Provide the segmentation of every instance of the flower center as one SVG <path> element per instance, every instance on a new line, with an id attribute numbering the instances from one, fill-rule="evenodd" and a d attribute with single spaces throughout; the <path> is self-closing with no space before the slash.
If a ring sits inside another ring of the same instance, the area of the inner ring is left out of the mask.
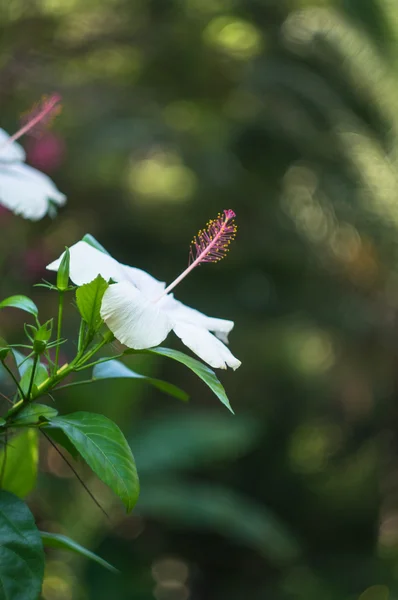
<path id="1" fill-rule="evenodd" d="M 22 126 L 14 135 L 9 137 L 5 143 L 0 146 L 0 153 L 8 146 L 21 137 L 29 132 L 32 134 L 37 134 L 42 132 L 43 128 L 48 127 L 52 122 L 55 116 L 60 112 L 62 107 L 60 106 L 61 96 L 57 94 L 54 94 L 48 98 L 43 97 L 41 102 L 33 107 L 29 112 L 22 116 Z"/>

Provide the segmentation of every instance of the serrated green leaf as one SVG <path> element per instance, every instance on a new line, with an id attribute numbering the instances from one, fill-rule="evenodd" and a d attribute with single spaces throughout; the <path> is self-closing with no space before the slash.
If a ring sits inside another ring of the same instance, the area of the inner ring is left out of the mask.
<path id="1" fill-rule="evenodd" d="M 2 488 L 16 495 L 21 498 L 25 498 L 35 487 L 37 478 L 38 462 L 38 430 L 30 428 L 10 438 L 5 449 L 0 450 L 0 470 L 2 469 L 4 460 L 6 461 L 4 471 L 2 483 Z"/>
<path id="2" fill-rule="evenodd" d="M 213 392 L 224 405 L 233 413 L 234 412 L 230 404 L 224 388 L 214 372 L 207 366 L 195 359 L 179 351 L 162 347 L 158 347 L 145 350 L 140 350 L 126 349 L 125 354 L 137 354 L 145 353 L 154 354 L 167 357 L 177 361 L 185 365 L 197 375 Z"/>
<path id="3" fill-rule="evenodd" d="M 300 548 L 295 538 L 278 518 L 265 507 L 244 496 L 229 489 L 215 484 L 196 484 L 192 482 L 170 481 L 152 483 L 146 480 L 138 505 L 141 514 L 163 519 L 176 524 L 215 531 L 228 538 L 253 548 L 268 558 L 277 562 L 295 560 L 300 554 Z"/>
<path id="4" fill-rule="evenodd" d="M 3 300 L 0 304 L 0 308 L 12 307 L 17 308 L 24 311 L 36 316 L 38 315 L 38 310 L 36 306 L 33 301 L 29 298 L 23 295 L 14 295 Z"/>
<path id="5" fill-rule="evenodd" d="M 41 531 L 40 534 L 45 547 L 68 551 L 76 553 L 97 563 L 103 567 L 114 573 L 119 573 L 119 571 L 109 563 L 94 553 L 90 551 L 68 537 L 61 534 L 49 533 Z"/>
<path id="6" fill-rule="evenodd" d="M 134 459 L 130 448 L 123 434 L 115 423 L 103 415 L 85 412 L 78 412 L 68 415 L 49 419 L 49 423 L 42 428 L 47 429 L 58 428 L 64 433 L 85 461 L 103 482 L 108 485 L 123 502 L 128 512 L 132 510 L 138 498 L 139 490 L 139 482 Z"/>
<path id="7" fill-rule="evenodd" d="M 170 395 L 183 401 L 187 401 L 189 398 L 188 394 L 176 386 L 167 382 L 140 374 L 135 372 L 118 360 L 111 360 L 95 365 L 93 372 L 93 380 L 108 379 L 137 379 L 145 381 L 162 391 Z"/>
<path id="8" fill-rule="evenodd" d="M 25 503 L 14 495 L 2 490 L 0 496 L 0 600 L 37 600 L 41 589 L 44 573 L 44 553 L 42 541 L 34 520 L 33 516 Z"/>
<path id="9" fill-rule="evenodd" d="M 102 277 L 100 274 L 94 280 L 87 284 L 83 285 L 76 290 L 76 300 L 79 311 L 83 319 L 87 324 L 90 332 L 94 333 L 99 330 L 103 322 L 100 311 L 102 300 L 104 294 L 109 285 Z"/>
<path id="10" fill-rule="evenodd" d="M 39 424 L 40 422 L 40 418 L 49 419 L 56 416 L 58 412 L 55 408 L 46 405 L 35 403 L 28 404 L 16 414 L 12 421 L 12 426 L 25 426 Z"/>
<path id="11" fill-rule="evenodd" d="M 82 239 L 82 240 L 96 249 L 108 255 L 110 255 L 109 254 L 105 248 L 90 234 L 85 234 Z"/>

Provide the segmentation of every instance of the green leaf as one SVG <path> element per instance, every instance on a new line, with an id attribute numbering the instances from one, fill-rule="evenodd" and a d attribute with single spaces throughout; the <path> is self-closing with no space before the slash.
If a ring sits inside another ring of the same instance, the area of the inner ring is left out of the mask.
<path id="1" fill-rule="evenodd" d="M 234 412 L 230 404 L 224 388 L 214 372 L 207 366 L 195 359 L 179 351 L 167 348 L 159 347 L 143 350 L 138 350 L 126 349 L 125 354 L 149 353 L 167 357 L 177 361 L 183 364 L 193 371 L 213 392 L 224 405 L 233 413 Z"/>
<path id="2" fill-rule="evenodd" d="M 41 589 L 44 572 L 44 553 L 42 541 L 38 530 L 35 524 L 33 516 L 25 503 L 11 493 L 1 490 L 0 496 L 0 600 L 37 600 Z"/>
<path id="3" fill-rule="evenodd" d="M 39 424 L 41 418 L 48 420 L 53 417 L 54 417 L 59 413 L 56 409 L 50 406 L 45 405 L 36 403 L 30 403 L 18 412 L 15 417 L 12 421 L 12 426 L 25 426 Z"/>
<path id="4" fill-rule="evenodd" d="M 189 415 L 177 415 L 161 414 L 157 417 L 146 422 L 138 433 L 134 433 L 134 454 L 140 475 L 161 471 L 194 468 L 205 463 L 213 464 L 217 461 L 224 460 L 233 460 L 245 454 L 252 446 L 256 440 L 259 432 L 258 422 L 254 419 L 238 417 L 231 419 L 227 413 L 217 414 L 190 413 Z"/>
<path id="5" fill-rule="evenodd" d="M 29 359 L 23 366 L 24 367 L 23 374 L 20 381 L 20 385 L 24 393 L 28 392 L 30 380 L 32 375 L 33 365 L 33 360 Z M 48 379 L 48 373 L 46 367 L 42 363 L 38 363 L 36 367 L 34 376 L 34 380 L 33 385 L 38 386 Z"/>
<path id="6" fill-rule="evenodd" d="M 138 498 L 139 490 L 139 482 L 134 459 L 130 448 L 120 429 L 114 422 L 102 415 L 85 412 L 77 412 L 63 417 L 52 417 L 44 428 L 56 428 L 61 429 L 85 461 L 103 482 L 108 485 L 117 496 L 122 500 L 128 512 L 132 510 Z"/>
<path id="7" fill-rule="evenodd" d="M 0 471 L 3 467 L 4 458 L 6 460 L 2 483 L 2 488 L 22 498 L 26 497 L 34 488 L 36 484 L 38 465 L 38 430 L 30 428 L 14 436 L 8 441 L 6 449 L 0 450 Z"/>
<path id="8" fill-rule="evenodd" d="M 104 294 L 109 285 L 102 277 L 100 274 L 94 280 L 87 284 L 83 285 L 76 290 L 76 300 L 79 311 L 83 319 L 87 324 L 90 332 L 94 333 L 99 330 L 103 322 L 100 311 L 102 300 Z"/>
<path id="9" fill-rule="evenodd" d="M 81 240 L 87 243 L 96 249 L 108 255 L 110 255 L 109 254 L 103 246 L 90 234 L 85 234 Z"/>
<path id="10" fill-rule="evenodd" d="M 39 315 L 38 314 L 38 310 L 36 306 L 33 301 L 29 298 L 25 296 L 21 295 L 16 295 L 9 297 L 4 300 L 0 303 L 0 308 L 11 307 L 17 308 L 25 311 L 35 316 Z"/>
<path id="11" fill-rule="evenodd" d="M 187 401 L 189 398 L 188 394 L 184 391 L 176 386 L 167 382 L 140 374 L 133 371 L 121 362 L 117 360 L 112 360 L 96 364 L 93 370 L 93 380 L 108 379 L 117 379 L 121 378 L 134 379 L 139 379 L 147 382 L 163 392 L 164 392 L 183 401 Z"/>
<path id="12" fill-rule="evenodd" d="M 114 573 L 119 573 L 119 571 L 109 563 L 103 559 L 68 537 L 61 534 L 49 533 L 40 531 L 40 533 L 44 546 L 46 547 L 69 551 L 76 553 L 97 563 L 103 567 Z"/>
<path id="13" fill-rule="evenodd" d="M 201 484 L 177 482 L 159 482 L 153 483 L 145 481 L 138 506 L 141 513 L 153 517 L 161 518 L 176 524 L 215 531 L 236 542 L 245 544 L 258 551 L 269 559 L 277 562 L 295 560 L 300 553 L 300 549 L 296 540 L 274 514 L 265 507 L 234 491 L 215 484 Z"/>

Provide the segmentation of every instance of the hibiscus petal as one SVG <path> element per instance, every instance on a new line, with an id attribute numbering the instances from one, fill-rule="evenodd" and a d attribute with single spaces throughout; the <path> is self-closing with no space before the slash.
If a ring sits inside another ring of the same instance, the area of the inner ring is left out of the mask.
<path id="1" fill-rule="evenodd" d="M 21 215 L 27 219 L 38 220 L 45 216 L 48 210 L 49 204 L 49 199 L 56 195 L 54 194 L 49 194 L 49 188 L 46 176 L 42 175 L 43 180 L 37 177 L 31 178 L 29 170 L 31 168 L 21 164 L 11 164 L 6 166 L 0 163 L 0 204 L 11 210 L 16 214 Z M 53 186 L 56 193 L 61 193 Z"/>
<path id="2" fill-rule="evenodd" d="M 0 128 L 0 162 L 23 162 L 25 159 L 25 152 L 21 145 L 15 142 L 7 143 L 10 137 L 7 132 Z"/>
<path id="3" fill-rule="evenodd" d="M 188 348 L 189 348 L 204 361 L 212 367 L 225 369 L 229 366 L 235 370 L 241 365 L 241 361 L 234 357 L 228 348 L 218 339 L 207 330 L 187 323 L 179 322 L 172 328 L 176 334 Z"/>
<path id="4" fill-rule="evenodd" d="M 172 323 L 165 312 L 160 309 L 158 304 L 150 301 L 130 282 L 125 281 L 120 283 L 112 284 L 106 291 L 103 298 L 101 309 L 101 315 L 108 327 L 119 341 L 130 348 L 143 349 L 157 346 L 165 339 L 172 328 Z"/>
<path id="5" fill-rule="evenodd" d="M 164 308 L 169 312 L 169 316 L 176 322 L 183 322 L 197 326 L 208 330 L 214 332 L 215 335 L 225 343 L 228 343 L 228 333 L 233 329 L 234 325 L 233 321 L 210 317 L 193 308 L 187 306 L 175 299 L 172 294 L 169 294 L 164 304 Z"/>
<path id="6" fill-rule="evenodd" d="M 126 265 L 123 265 L 128 280 L 132 283 L 150 300 L 155 300 L 161 296 L 166 286 L 165 282 L 161 282 L 146 272 L 140 269 Z"/>
<path id="7" fill-rule="evenodd" d="M 100 275 L 107 281 L 112 278 L 115 281 L 122 281 L 125 277 L 122 266 L 117 261 L 107 254 L 103 253 L 84 241 L 80 241 L 69 248 L 70 254 L 70 279 L 74 284 L 79 286 L 88 283 Z M 64 252 L 58 259 L 47 266 L 47 270 L 57 271 L 64 254 Z"/>

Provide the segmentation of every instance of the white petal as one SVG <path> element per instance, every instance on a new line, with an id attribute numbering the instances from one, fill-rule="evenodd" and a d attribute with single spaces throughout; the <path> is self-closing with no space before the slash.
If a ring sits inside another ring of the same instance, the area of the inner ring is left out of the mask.
<path id="1" fill-rule="evenodd" d="M 140 269 L 126 265 L 123 265 L 128 280 L 134 284 L 148 299 L 155 300 L 160 296 L 161 296 L 166 286 L 165 282 L 161 282 L 146 272 Z"/>
<path id="2" fill-rule="evenodd" d="M 50 178 L 29 166 L 17 163 L 11 163 L 8 165 L 0 163 L 0 203 L 14 212 L 32 220 L 38 220 L 45 216 L 48 210 L 49 204 L 49 200 L 53 200 L 58 204 L 63 204 L 67 198 L 55 187 Z"/>
<path id="3" fill-rule="evenodd" d="M 21 145 L 15 142 L 7 143 L 10 137 L 4 130 L 0 128 L 0 162 L 23 162 L 25 159 L 25 152 Z"/>
<path id="4" fill-rule="evenodd" d="M 82 240 L 70 247 L 70 279 L 76 285 L 82 285 L 91 281 L 100 275 L 107 281 L 111 279 L 118 281 L 125 279 L 125 274 L 122 267 L 117 261 L 107 254 L 98 250 L 89 244 L 83 241 Z M 57 271 L 64 254 L 64 253 L 58 259 L 47 266 L 48 270 Z"/>
<path id="5" fill-rule="evenodd" d="M 187 306 L 175 299 L 172 294 L 169 294 L 164 305 L 165 310 L 169 311 L 169 315 L 172 320 L 176 322 L 182 322 L 194 325 L 206 329 L 215 333 L 215 335 L 225 343 L 228 343 L 228 333 L 233 329 L 234 325 L 233 321 L 210 317 L 193 308 Z"/>
<path id="6" fill-rule="evenodd" d="M 49 176 L 30 166 L 25 164 L 21 165 L 10 165 L 10 169 L 22 180 L 29 181 L 29 185 L 33 185 L 40 189 L 43 194 L 46 195 L 47 199 L 52 201 L 59 206 L 63 206 L 66 202 L 66 195 L 60 192 Z"/>
<path id="7" fill-rule="evenodd" d="M 234 357 L 228 348 L 218 339 L 207 330 L 193 325 L 180 322 L 175 325 L 173 329 L 177 336 L 181 339 L 183 343 L 202 359 L 212 367 L 225 369 L 229 366 L 235 370 L 241 365 L 241 361 Z"/>
<path id="8" fill-rule="evenodd" d="M 165 339 L 172 328 L 172 324 L 166 313 L 159 308 L 158 304 L 150 301 L 130 282 L 124 282 L 110 285 L 104 295 L 101 308 L 101 315 L 105 322 L 118 340 L 130 348 L 139 349 L 149 348 L 158 345 Z"/>

